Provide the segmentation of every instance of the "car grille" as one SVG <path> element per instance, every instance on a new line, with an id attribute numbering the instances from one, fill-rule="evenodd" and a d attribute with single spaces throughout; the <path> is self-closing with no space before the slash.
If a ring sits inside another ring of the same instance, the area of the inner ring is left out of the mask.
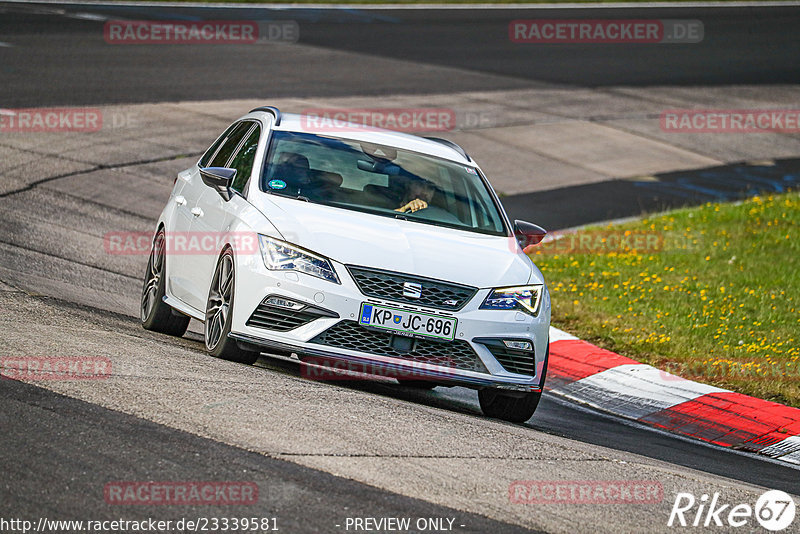
<path id="1" fill-rule="evenodd" d="M 531 376 L 535 376 L 535 361 L 534 352 L 509 349 L 503 344 L 501 340 L 491 340 L 489 341 L 477 339 L 472 340 L 484 344 L 506 371 Z"/>
<path id="2" fill-rule="evenodd" d="M 245 324 L 248 326 L 261 328 L 283 332 L 288 331 L 299 327 L 322 317 L 330 317 L 339 318 L 338 314 L 324 309 L 308 305 L 304 308 L 299 310 L 293 310 L 277 306 L 266 304 L 267 296 L 259 305 L 252 314 Z"/>
<path id="3" fill-rule="evenodd" d="M 398 358 L 422 363 L 478 372 L 488 373 L 488 371 L 468 342 L 459 340 L 448 342 L 420 339 L 413 340 L 413 349 L 409 351 L 400 350 L 392 346 L 392 339 L 394 335 L 365 328 L 353 321 L 342 321 L 313 338 L 310 342 L 338 348 L 353 350 L 382 356 Z"/>
<path id="4" fill-rule="evenodd" d="M 445 310 L 460 310 L 478 292 L 476 288 L 399 273 L 348 266 L 348 269 L 363 295 Z M 422 286 L 421 294 L 418 299 L 404 295 L 404 283 L 418 284 Z"/>

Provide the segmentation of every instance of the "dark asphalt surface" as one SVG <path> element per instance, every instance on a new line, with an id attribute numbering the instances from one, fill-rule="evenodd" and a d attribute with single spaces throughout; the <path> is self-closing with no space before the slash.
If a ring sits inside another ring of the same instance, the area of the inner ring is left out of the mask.
<path id="1" fill-rule="evenodd" d="M 300 23 L 302 48 L 284 45 L 157 47 L 107 45 L 102 38 L 102 21 L 71 18 L 21 5 L 0 4 L 0 40 L 14 46 L 0 48 L 0 107 L 11 107 L 293 96 L 328 96 L 510 89 L 550 83 L 585 86 L 671 84 L 796 83 L 800 78 L 800 8 L 628 9 L 604 12 L 604 17 L 700 19 L 704 22 L 706 39 L 699 45 L 532 46 L 508 43 L 507 21 L 517 18 L 599 18 L 590 10 L 407 11 L 397 12 L 245 9 L 215 11 L 187 8 L 63 7 L 68 12 L 91 12 L 132 19 L 293 19 Z M 40 517 L 45 512 L 64 518 L 115 518 L 119 511 L 105 504 L 97 488 L 107 481 L 123 479 L 249 479 L 258 481 L 264 497 L 256 515 L 277 515 L 288 531 L 316 532 L 330 528 L 332 518 L 351 516 L 457 516 L 477 532 L 510 532 L 517 528 L 385 492 L 364 485 L 218 443 L 8 380 L 0 382 L 0 460 L 4 474 L 0 483 L 0 516 Z M 682 204 L 737 197 L 755 188 L 766 190 L 797 185 L 798 160 L 779 162 L 782 174 L 766 176 L 764 169 L 716 169 L 744 179 L 723 191 L 708 184 L 714 180 L 697 172 L 671 173 L 655 186 L 617 181 L 505 198 L 510 214 L 532 219 L 553 230 Z M 528 426 L 536 430 L 625 451 L 800 495 L 798 470 L 672 437 L 546 398 Z M 360 385 L 380 394 L 478 415 L 464 391 L 441 389 L 428 393 L 376 385 Z M 219 509 L 190 509 L 167 512 L 126 508 L 126 518 L 161 514 L 220 516 Z M 406 62 L 458 69 L 429 72 Z M 360 58 L 330 54 L 329 50 L 358 52 Z M 297 372 L 275 364 L 273 372 Z"/>
<path id="2" fill-rule="evenodd" d="M 792 7 L 726 8 L 624 8 L 599 11 L 588 9 L 410 10 L 225 8 L 216 10 L 189 7 L 73 6 L 1 4 L 0 39 L 14 46 L 0 48 L 0 104 L 7 107 L 123 103 L 242 98 L 403 94 L 507 89 L 549 84 L 593 87 L 617 85 L 687 85 L 795 83 L 800 79 L 800 33 L 800 9 Z M 300 46 L 272 45 L 109 45 L 103 39 L 104 20 L 86 20 L 84 13 L 132 20 L 293 20 L 299 24 Z M 515 44 L 508 39 L 508 22 L 533 18 L 693 19 L 704 23 L 704 41 L 693 44 Z M 329 53 L 334 50 L 353 52 L 357 56 Z M 442 67 L 446 70 L 424 69 L 421 65 Z"/>
<path id="3" fill-rule="evenodd" d="M 770 193 L 778 194 L 800 187 L 800 159 L 776 160 L 769 165 L 743 163 L 693 170 L 656 174 L 653 181 L 613 180 L 504 197 L 502 201 L 511 218 L 535 221 L 548 230 L 557 230 L 595 223 L 711 202 L 733 201 L 759 194 Z"/>
<path id="4" fill-rule="evenodd" d="M 689 440 L 681 439 L 664 432 L 656 432 L 641 425 L 623 422 L 617 418 L 599 413 L 589 408 L 579 407 L 545 393 L 534 416 L 524 425 L 535 430 L 600 446 L 630 452 L 670 463 L 796 494 L 800 493 L 800 477 L 798 471 L 776 462 L 766 462 L 754 455 L 733 453 L 720 447 L 713 447 Z M 474 392 L 464 388 L 436 388 L 433 392 L 429 392 L 389 385 L 344 381 L 335 383 L 340 386 L 356 388 L 376 394 L 390 396 L 445 409 L 460 411 L 480 416 L 480 411 L 474 399 Z M 299 374 L 298 366 L 288 362 L 271 360 L 261 360 L 268 363 L 270 369 Z"/>
<path id="5" fill-rule="evenodd" d="M 459 532 L 486 533 L 529 532 L 523 528 L 391 493 L 285 461 L 266 457 L 58 394 L 19 381 L 3 380 L 0 389 L 0 460 L 3 466 L 3 479 L 0 485 L 0 518 L 18 518 L 37 522 L 39 518 L 104 521 L 123 518 L 130 521 L 152 518 L 163 520 L 234 517 L 272 518 L 279 532 L 343 532 L 346 517 L 453 518 Z M 104 499 L 105 484 L 126 481 L 155 481 L 196 482 L 215 481 L 254 483 L 259 487 L 256 504 L 189 506 L 143 506 L 110 504 Z"/>

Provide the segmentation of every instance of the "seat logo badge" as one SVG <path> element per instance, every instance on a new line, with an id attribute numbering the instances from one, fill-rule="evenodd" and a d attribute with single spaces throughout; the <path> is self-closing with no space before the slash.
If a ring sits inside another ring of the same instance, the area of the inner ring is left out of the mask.
<path id="1" fill-rule="evenodd" d="M 422 291 L 422 285 L 417 283 L 405 282 L 403 285 L 403 296 L 417 299 L 421 297 Z"/>

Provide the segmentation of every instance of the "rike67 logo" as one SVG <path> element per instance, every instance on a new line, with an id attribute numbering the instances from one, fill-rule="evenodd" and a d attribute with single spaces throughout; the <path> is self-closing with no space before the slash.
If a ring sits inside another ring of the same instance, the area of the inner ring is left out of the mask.
<path id="1" fill-rule="evenodd" d="M 777 490 L 769 490 L 759 497 L 754 506 L 748 503 L 733 504 L 721 502 L 719 492 L 712 495 L 704 494 L 698 499 L 691 493 L 678 492 L 666 526 L 719 527 L 749 527 L 744 530 L 751 530 L 756 527 L 753 518 L 764 529 L 775 532 L 784 530 L 794 522 L 796 511 L 796 505 L 790 494 Z"/>

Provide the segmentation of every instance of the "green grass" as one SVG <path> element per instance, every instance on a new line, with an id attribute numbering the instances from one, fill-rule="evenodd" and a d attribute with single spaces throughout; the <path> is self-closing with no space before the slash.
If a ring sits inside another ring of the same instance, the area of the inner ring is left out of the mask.
<path id="1" fill-rule="evenodd" d="M 591 251 L 563 249 L 556 255 L 552 246 L 530 253 L 543 272 L 553 297 L 552 324 L 600 346 L 687 378 L 800 408 L 800 222 L 800 194 L 796 193 L 755 198 L 736 204 L 707 204 L 700 207 L 678 210 L 631 223 L 583 230 L 580 235 L 588 234 L 590 243 L 597 243 L 598 232 L 610 237 L 620 232 L 656 235 L 659 244 L 644 252 L 597 247 Z"/>

